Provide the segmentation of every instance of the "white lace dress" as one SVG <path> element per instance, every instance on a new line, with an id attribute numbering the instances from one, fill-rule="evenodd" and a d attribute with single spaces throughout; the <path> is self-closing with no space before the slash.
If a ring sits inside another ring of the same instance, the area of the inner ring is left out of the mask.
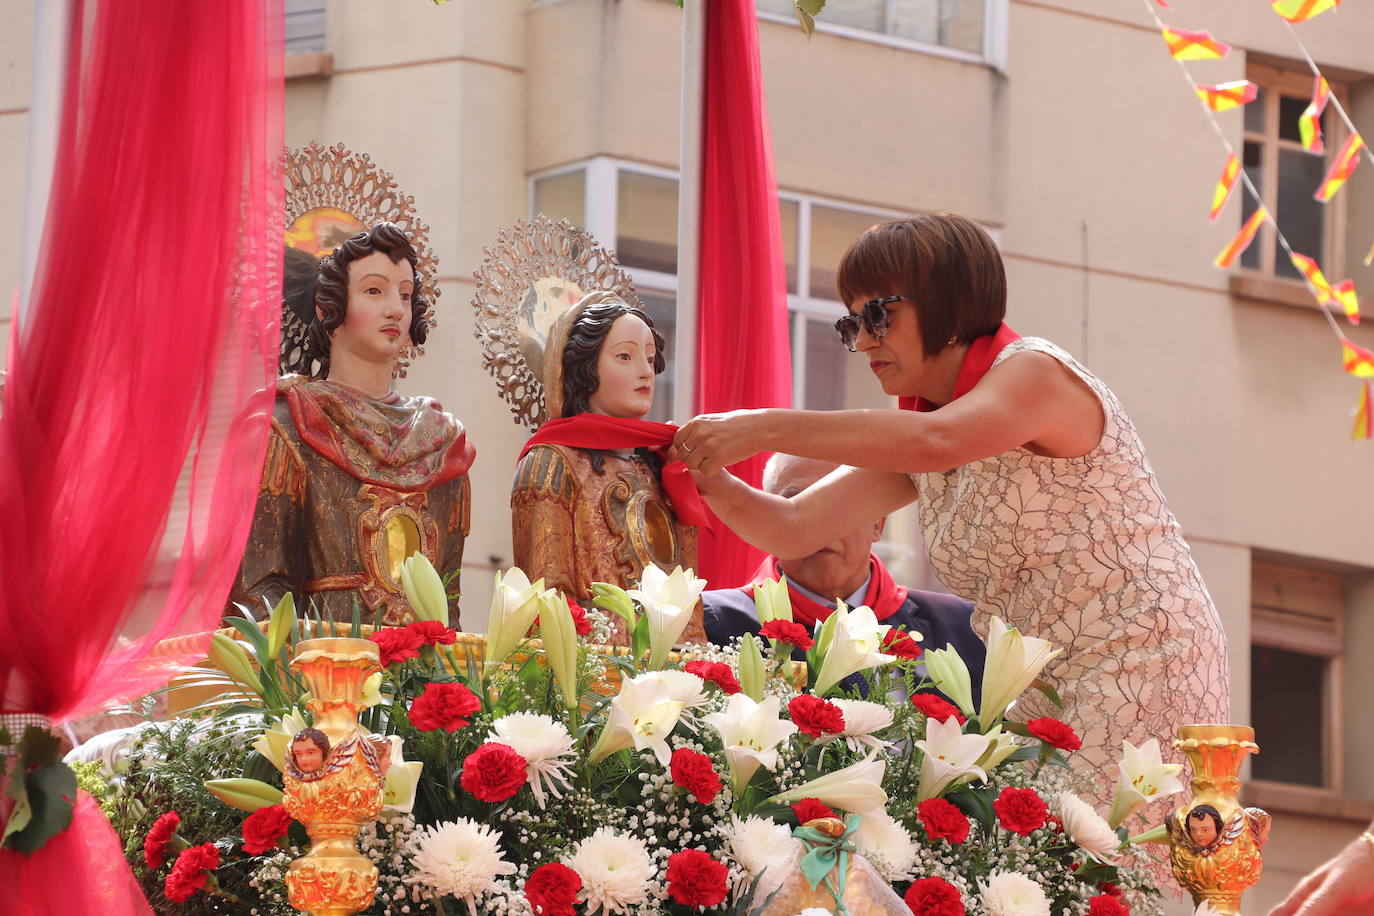
<path id="1" fill-rule="evenodd" d="M 1084 457 L 1064 459 L 1038 456 L 1022 447 L 945 472 L 911 475 L 919 491 L 919 513 L 934 570 L 952 591 L 976 603 L 975 620 L 982 631 L 993 614 L 1027 635 L 1044 638 L 1065 649 L 1045 671 L 1067 705 L 1061 713 L 1033 691 L 1015 712 L 1018 721 L 1045 714 L 1062 718 L 1076 729 L 1085 747 L 1071 757 L 1080 773 L 1092 768 L 1099 774 L 1099 804 L 1109 800 L 1123 738 L 1137 745 L 1153 736 L 1175 760 L 1170 745 L 1179 725 L 1229 721 L 1228 662 L 1220 619 L 1152 472 L 1135 429 L 1112 391 L 1059 347 L 1039 338 L 1022 338 L 1003 349 L 996 363 L 1025 351 L 1043 352 L 1057 359 L 1089 386 L 1103 404 L 1106 428 L 1098 446 Z"/>

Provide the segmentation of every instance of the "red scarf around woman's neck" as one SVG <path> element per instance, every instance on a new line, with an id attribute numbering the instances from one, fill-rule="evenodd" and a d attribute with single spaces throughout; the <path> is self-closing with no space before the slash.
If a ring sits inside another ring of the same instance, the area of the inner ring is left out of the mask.
<path id="1" fill-rule="evenodd" d="M 896 585 L 889 573 L 876 555 L 870 554 L 869 564 L 870 577 L 863 603 L 873 610 L 877 619 L 881 621 L 895 614 L 907 600 L 908 588 Z M 817 602 L 803 593 L 789 580 L 787 584 L 795 621 L 812 630 L 818 622 L 825 621 L 835 609 Z M 752 598 L 755 584 L 771 579 L 776 580 L 783 578 L 778 560 L 768 555 L 750 580 L 751 584 L 741 589 Z"/>
<path id="2" fill-rule="evenodd" d="M 544 444 L 599 450 L 614 450 L 646 447 L 664 458 L 678 428 L 676 425 L 629 418 L 620 418 L 594 413 L 581 413 L 544 422 L 525 444 L 520 454 L 521 460 L 533 446 Z M 660 478 L 678 519 L 686 525 L 709 526 L 711 519 L 686 465 L 680 461 L 669 461 L 664 464 Z"/>
<path id="3" fill-rule="evenodd" d="M 996 358 L 1005 347 L 1021 336 L 1003 322 L 993 334 L 980 336 L 972 341 L 962 360 L 951 399 L 956 399 L 969 392 L 991 368 Z M 935 410 L 940 406 L 920 397 L 912 396 L 900 396 L 899 409 L 926 412 Z"/>

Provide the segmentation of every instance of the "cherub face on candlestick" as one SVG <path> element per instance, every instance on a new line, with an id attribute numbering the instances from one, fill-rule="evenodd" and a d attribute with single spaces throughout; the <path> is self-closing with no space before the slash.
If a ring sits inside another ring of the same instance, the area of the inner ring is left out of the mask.
<path id="1" fill-rule="evenodd" d="M 646 313 L 633 307 L 611 294 L 599 293 L 586 297 L 591 301 L 581 308 L 568 331 L 562 354 L 562 392 L 560 417 L 588 412 L 621 418 L 641 419 L 651 410 L 655 389 L 655 378 L 665 367 L 664 340 Z"/>
<path id="2" fill-rule="evenodd" d="M 307 775 L 315 773 L 323 768 L 330 752 L 330 744 L 326 735 L 318 729 L 306 728 L 293 737 L 290 747 L 290 751 L 293 764 L 300 773 Z"/>
<path id="3" fill-rule="evenodd" d="M 1223 824 L 1219 811 L 1213 806 L 1204 804 L 1196 806 L 1190 810 L 1187 816 L 1187 824 L 1189 837 L 1194 845 L 1199 849 L 1206 849 L 1215 843 L 1221 832 Z"/>

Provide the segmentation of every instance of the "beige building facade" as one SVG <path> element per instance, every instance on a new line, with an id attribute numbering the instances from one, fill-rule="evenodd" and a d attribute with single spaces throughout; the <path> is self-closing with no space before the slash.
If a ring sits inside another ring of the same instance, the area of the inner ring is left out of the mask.
<path id="1" fill-rule="evenodd" d="M 1150 0 L 833 0 L 810 41 L 791 21 L 786 0 L 759 0 L 762 58 L 787 255 L 796 405 L 823 409 L 888 405 L 860 357 L 847 358 L 834 337 L 833 269 L 847 242 L 874 221 L 920 208 L 949 208 L 978 219 L 996 235 L 1007 262 L 1012 326 L 1059 342 L 1115 389 L 1133 418 L 1224 619 L 1230 642 L 1234 723 L 1255 723 L 1264 752 L 1255 762 L 1250 798 L 1276 815 L 1266 874 L 1246 912 L 1262 912 L 1374 816 L 1374 746 L 1364 709 L 1374 697 L 1374 670 L 1360 662 L 1374 643 L 1374 444 L 1349 441 L 1358 384 L 1341 370 L 1337 340 L 1266 230 L 1232 271 L 1210 263 L 1242 221 L 1240 190 L 1214 225 L 1206 215 L 1225 154 L 1150 20 Z M 316 141 L 368 152 L 415 200 L 440 260 L 440 325 L 401 389 L 436 396 L 465 422 L 478 451 L 464 583 L 463 625 L 483 630 L 493 571 L 510 564 L 509 480 L 524 435 L 497 397 L 471 333 L 472 274 L 499 228 L 538 210 L 582 224 L 620 254 L 657 319 L 671 332 L 677 283 L 676 235 L 683 13 L 669 0 L 305 0 L 288 0 L 287 142 L 293 147 Z M 1263 2 L 1223 0 L 1164 13 L 1179 28 L 1207 29 L 1236 47 L 1225 60 L 1191 65 L 1199 83 L 1249 78 L 1263 87 L 1256 103 L 1217 118 L 1288 234 L 1336 280 L 1352 278 L 1374 306 L 1374 271 L 1361 263 L 1374 238 L 1374 166 L 1366 164 L 1328 207 L 1309 202 L 1326 163 L 1296 148 L 1296 122 L 1312 83 L 1294 36 Z M 17 285 L 34 0 L 0 0 L 8 30 L 0 40 L 0 164 L 12 179 L 0 188 L 0 290 Z M 1357 125 L 1374 136 L 1373 9 L 1353 4 L 1296 28 Z M 931 585 L 910 511 L 893 520 L 884 547 L 902 581 Z M 1344 130 L 1327 111 L 1328 162 Z M 1343 327 L 1354 342 L 1374 350 L 1374 330 Z M 0 332 L 8 333 L 10 295 L 0 296 Z"/>

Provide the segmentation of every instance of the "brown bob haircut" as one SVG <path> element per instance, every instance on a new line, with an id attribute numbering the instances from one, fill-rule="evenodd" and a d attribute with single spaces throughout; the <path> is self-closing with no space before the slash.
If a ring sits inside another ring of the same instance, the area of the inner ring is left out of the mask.
<path id="1" fill-rule="evenodd" d="M 1005 316 L 1006 298 L 1005 271 L 999 251 L 989 235 L 973 221 L 953 213 L 930 211 L 872 227 L 854 241 L 841 259 L 835 281 L 842 301 L 853 306 L 876 296 L 903 295 L 915 305 L 925 356 L 933 356 L 952 343 L 964 343 L 996 331 Z"/>

